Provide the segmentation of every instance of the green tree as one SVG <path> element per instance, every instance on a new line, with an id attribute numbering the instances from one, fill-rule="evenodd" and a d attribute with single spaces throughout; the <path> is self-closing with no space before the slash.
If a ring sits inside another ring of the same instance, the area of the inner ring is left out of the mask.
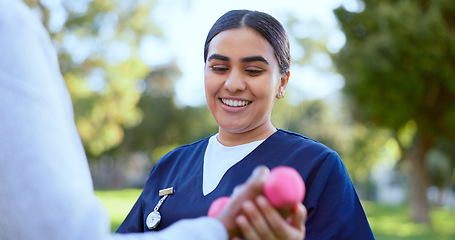
<path id="1" fill-rule="evenodd" d="M 364 0 L 364 11 L 350 12 L 342 8 L 335 9 L 335 13 L 346 36 L 346 45 L 333 58 L 339 70 L 346 80 L 345 93 L 349 96 L 352 106 L 352 111 L 356 119 L 389 129 L 393 132 L 402 153 L 402 158 L 406 160 L 409 167 L 411 216 L 414 221 L 430 223 L 429 205 L 426 195 L 426 191 L 430 184 L 430 180 L 425 159 L 428 151 L 433 148 L 438 140 L 442 138 L 455 139 L 455 1 L 447 0 Z M 412 141 L 403 141 L 402 132 L 408 129 L 411 124 L 414 137 Z"/>
<path id="2" fill-rule="evenodd" d="M 61 70 L 72 98 L 75 114 L 75 121 L 81 137 L 89 159 L 99 156 L 104 152 L 119 145 L 123 141 L 125 128 L 130 128 L 140 123 L 143 115 L 141 110 L 137 106 L 142 93 L 138 89 L 138 84 L 151 70 L 140 58 L 139 51 L 143 38 L 149 36 L 160 36 L 160 32 L 150 17 L 150 13 L 155 1 L 143 1 L 89 0 L 73 1 L 69 0 L 47 1 L 25 0 L 26 3 L 40 15 L 45 26 L 48 30 L 57 49 Z"/>

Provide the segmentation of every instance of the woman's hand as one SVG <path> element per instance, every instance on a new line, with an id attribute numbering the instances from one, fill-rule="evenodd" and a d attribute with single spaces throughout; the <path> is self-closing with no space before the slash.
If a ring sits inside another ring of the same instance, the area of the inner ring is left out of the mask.
<path id="1" fill-rule="evenodd" d="M 236 218 L 236 223 L 245 238 L 249 240 L 276 240 L 280 239 L 293 240 L 303 240 L 305 237 L 305 223 L 307 216 L 307 211 L 302 203 L 297 204 L 295 208 L 292 211 L 289 217 L 283 218 L 279 211 L 272 206 L 264 196 L 261 195 L 256 197 L 255 201 L 247 201 L 242 204 L 242 212 L 244 213 Z M 236 240 L 240 238 L 232 238 Z"/>
<path id="2" fill-rule="evenodd" d="M 262 188 L 265 181 L 269 173 L 269 169 L 264 166 L 257 166 L 253 172 L 246 182 L 236 187 L 233 192 L 228 203 L 223 209 L 215 218 L 219 220 L 224 226 L 228 232 L 230 238 L 237 236 L 241 236 L 241 232 L 236 223 L 236 219 L 242 212 L 242 204 L 246 201 L 253 201 L 258 195 L 262 194 Z"/>

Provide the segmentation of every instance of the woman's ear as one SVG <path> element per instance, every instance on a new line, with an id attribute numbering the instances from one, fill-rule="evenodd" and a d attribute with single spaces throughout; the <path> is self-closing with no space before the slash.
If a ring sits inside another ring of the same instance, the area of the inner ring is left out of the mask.
<path id="1" fill-rule="evenodd" d="M 289 70 L 286 75 L 282 76 L 280 80 L 280 83 L 277 95 L 277 98 L 280 99 L 284 97 L 284 94 L 289 80 L 290 74 Z"/>

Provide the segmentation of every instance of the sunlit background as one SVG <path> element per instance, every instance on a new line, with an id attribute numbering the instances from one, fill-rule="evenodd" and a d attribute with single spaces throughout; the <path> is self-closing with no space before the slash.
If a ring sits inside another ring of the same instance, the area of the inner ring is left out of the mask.
<path id="1" fill-rule="evenodd" d="M 285 27 L 290 37 L 292 61 L 290 82 L 284 100 L 276 102 L 272 116 L 275 126 L 297 132 L 324 143 L 339 152 L 361 198 L 376 239 L 455 239 L 455 142 L 455 56 L 455 4 L 450 1 L 334 0 L 311 1 L 307 0 L 254 1 L 242 0 L 219 1 L 201 0 L 41 0 L 24 0 L 43 21 L 56 47 L 62 72 L 73 100 L 76 123 L 86 150 L 95 185 L 112 218 L 114 231 L 134 203 L 154 163 L 164 154 L 176 147 L 216 133 L 217 127 L 205 105 L 203 78 L 203 49 L 206 35 L 217 18 L 231 9 L 248 9 L 266 12 L 277 18 Z M 414 175 L 425 179 L 429 185 L 416 187 Z"/>
<path id="2" fill-rule="evenodd" d="M 248 1 L 234 0 L 221 3 L 204 0 L 184 1 L 157 1 L 150 13 L 150 20 L 156 24 L 161 32 L 158 36 L 154 33 L 143 36 L 139 44 L 139 57 L 150 67 L 169 64 L 174 61 L 182 72 L 182 76 L 177 80 L 175 88 L 178 104 L 194 106 L 205 104 L 203 88 L 203 70 L 204 64 L 202 59 L 203 47 L 207 33 L 216 19 L 229 10 L 238 9 L 248 9 L 266 12 L 274 16 L 282 23 L 295 22 L 289 30 L 291 34 L 291 53 L 293 58 L 302 59 L 306 53 L 305 49 L 297 43 L 295 38 L 311 38 L 323 44 L 331 54 L 338 52 L 345 42 L 345 37 L 339 27 L 333 11 L 337 7 L 342 6 L 351 11 L 361 11 L 363 7 L 362 2 L 354 0 L 336 0 L 312 1 L 308 0 L 262 1 Z M 333 66 L 329 55 L 322 51 L 312 55 L 309 64 L 301 65 L 293 65 L 291 86 L 294 91 L 291 95 L 292 102 L 326 97 L 338 91 L 343 85 L 343 77 L 333 71 Z M 92 53 L 93 49 L 98 47 L 96 42 L 86 39 L 82 40 L 73 35 L 67 35 L 63 42 L 63 47 L 71 56 L 75 62 L 81 63 Z M 41 3 L 51 10 L 49 25 L 50 32 L 60 32 L 68 16 L 67 12 L 61 0 L 45 0 Z M 131 47 L 128 43 L 121 41 L 114 41 L 105 46 L 106 57 L 110 64 L 114 64 L 124 61 L 131 57 L 132 51 Z M 109 13 L 104 16 L 96 19 L 95 24 L 100 24 L 100 38 L 107 39 L 114 37 L 119 19 L 118 15 L 114 13 Z M 100 91 L 104 86 L 102 74 L 95 72 L 90 76 L 89 87 L 95 91 Z M 73 11 L 83 14 L 87 11 L 90 1 L 82 0 L 70 4 Z M 117 1 L 121 8 L 131 8 L 137 6 L 134 1 Z M 147 1 L 138 1 L 138 4 L 151 4 Z"/>

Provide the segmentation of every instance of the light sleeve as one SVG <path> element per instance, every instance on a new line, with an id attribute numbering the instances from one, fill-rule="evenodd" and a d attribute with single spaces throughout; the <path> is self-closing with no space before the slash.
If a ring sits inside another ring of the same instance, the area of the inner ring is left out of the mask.
<path id="1" fill-rule="evenodd" d="M 156 233 L 136 235 L 111 235 L 110 230 L 109 218 L 103 206 L 94 193 L 89 168 L 83 147 L 74 123 L 73 111 L 69 94 L 59 69 L 56 52 L 46 31 L 39 21 L 21 0 L 0 0 L 0 220 L 0 240 L 19 239 L 59 239 L 91 239 L 95 240 L 116 239 L 227 239 L 227 234 L 219 221 L 205 218 L 191 221 L 182 221 L 166 231 Z"/>

